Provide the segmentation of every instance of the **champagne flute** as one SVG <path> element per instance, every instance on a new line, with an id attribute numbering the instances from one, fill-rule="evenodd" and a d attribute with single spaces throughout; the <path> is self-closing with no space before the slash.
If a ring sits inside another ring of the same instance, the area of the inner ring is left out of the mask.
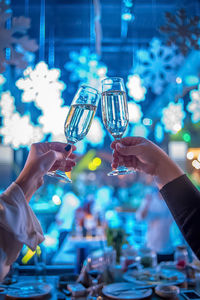
<path id="1" fill-rule="evenodd" d="M 68 144 L 72 145 L 81 140 L 86 136 L 91 126 L 94 116 L 96 112 L 100 96 L 99 92 L 94 88 L 86 85 L 82 85 L 78 90 L 75 95 L 72 102 L 67 116 L 65 122 L 64 126 L 64 130 L 67 141 Z M 49 176 L 57 177 L 63 181 L 68 182 L 72 182 L 63 171 L 59 170 L 55 170 L 57 171 L 48 172 Z"/>
<path id="2" fill-rule="evenodd" d="M 115 140 L 120 140 L 126 130 L 129 121 L 128 110 L 127 99 L 125 89 L 124 82 L 122 78 L 114 77 L 109 78 L 105 78 L 102 82 L 102 102 L 101 100 L 102 108 L 102 112 L 103 122 L 105 126 L 109 133 L 113 136 Z M 128 174 L 136 172 L 132 168 L 127 168 L 124 166 L 118 166 L 118 168 L 112 171 L 107 174 L 108 176 L 112 176 Z"/>

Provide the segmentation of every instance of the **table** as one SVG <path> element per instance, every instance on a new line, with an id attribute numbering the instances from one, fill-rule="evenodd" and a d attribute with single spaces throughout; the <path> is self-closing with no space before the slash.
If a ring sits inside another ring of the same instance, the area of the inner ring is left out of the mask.
<path id="1" fill-rule="evenodd" d="M 45 299 L 54 300 L 61 299 L 63 298 L 59 298 L 59 293 L 60 293 L 57 288 L 58 284 L 59 277 L 57 276 L 45 276 L 44 278 L 45 282 L 50 284 L 53 286 L 53 290 L 51 295 L 45 297 L 39 298 L 36 299 Z M 34 276 L 19 276 L 19 281 L 32 281 L 36 280 L 36 277 Z M 71 297 L 66 297 L 62 299 L 73 300 L 83 300 L 87 298 L 85 297 L 75 297 L 77 298 Z M 153 295 L 151 299 L 154 300 L 160 300 L 164 298 L 162 298 L 154 294 Z M 0 300 L 4 300 L 9 299 L 3 295 L 0 295 Z M 179 295 L 177 299 L 182 300 L 186 299 L 183 296 Z M 110 299 L 104 296 L 103 295 L 103 299 L 106 300 L 110 300 Z M 29 298 L 28 300 L 30 300 Z M 61 297 L 61 294 L 60 295 Z"/>

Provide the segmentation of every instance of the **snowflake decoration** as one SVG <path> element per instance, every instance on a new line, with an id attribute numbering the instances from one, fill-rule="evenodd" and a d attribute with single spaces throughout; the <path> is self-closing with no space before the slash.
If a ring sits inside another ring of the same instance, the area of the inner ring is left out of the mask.
<path id="1" fill-rule="evenodd" d="M 106 77 L 107 69 L 107 68 L 103 63 L 99 61 L 99 58 L 97 54 L 93 53 L 91 53 L 89 48 L 85 47 L 83 47 L 80 52 L 81 53 L 74 52 L 74 51 L 70 53 L 70 57 L 71 61 L 66 63 L 65 66 L 66 69 L 71 72 L 70 79 L 73 82 L 80 81 L 81 83 L 85 83 L 90 85 L 94 87 L 95 88 L 99 89 L 101 80 Z"/>
<path id="2" fill-rule="evenodd" d="M 2 92 L 0 104 L 1 110 L 1 115 L 2 115 L 7 119 L 11 118 L 12 115 L 15 110 L 14 99 L 11 94 L 10 91 L 7 91 L 3 93 Z"/>
<path id="3" fill-rule="evenodd" d="M 27 62 L 25 59 L 24 54 L 20 53 L 16 50 L 16 46 L 19 45 L 26 51 L 34 52 L 38 49 L 38 45 L 36 44 L 35 40 L 30 40 L 26 33 L 30 27 L 30 19 L 23 17 L 12 18 L 12 12 L 9 5 L 8 5 L 6 0 L 0 0 L 0 58 L 0 72 L 4 72 L 6 64 L 14 65 L 19 68 L 23 69 L 27 66 Z M 6 28 L 6 25 L 11 18 L 11 24 L 10 28 Z M 7 53 L 5 57 L 5 52 Z"/>
<path id="4" fill-rule="evenodd" d="M 3 137 L 4 141 L 4 144 L 9 145 L 16 149 L 20 147 L 20 146 L 25 147 L 30 145 L 35 142 L 39 142 L 42 138 L 43 136 L 41 130 L 41 128 L 37 127 L 36 127 L 30 123 L 30 120 L 28 116 L 21 116 L 18 112 L 14 113 L 10 119 L 5 119 L 2 128 L 0 128 L 0 133 Z"/>
<path id="5" fill-rule="evenodd" d="M 180 99 L 178 103 L 170 102 L 167 107 L 163 109 L 162 114 L 162 118 L 161 120 L 164 126 L 165 130 L 165 131 L 170 132 L 174 134 L 181 130 L 183 126 L 183 121 L 185 117 L 185 113 L 183 109 L 183 103 Z"/>
<path id="6" fill-rule="evenodd" d="M 170 47 L 162 45 L 161 41 L 154 37 L 150 43 L 150 46 L 148 50 L 144 49 L 138 50 L 136 54 L 138 61 L 138 63 L 134 69 L 134 72 L 138 74 L 143 78 L 144 84 L 147 87 L 151 87 L 152 91 L 156 94 L 161 94 L 164 88 L 165 84 L 175 79 L 175 70 L 178 65 L 180 65 L 183 60 L 183 56 L 177 53 L 177 50 L 175 46 Z"/>
<path id="7" fill-rule="evenodd" d="M 95 117 L 93 121 L 90 129 L 86 137 L 87 142 L 94 146 L 98 145 L 102 145 L 104 141 L 104 136 L 105 138 L 106 133 L 103 127 L 101 120 L 97 117 Z"/>
<path id="8" fill-rule="evenodd" d="M 145 100 L 146 88 L 142 86 L 142 81 L 139 75 L 135 74 L 128 76 L 128 83 L 127 81 L 126 85 L 128 89 L 128 92 L 129 96 L 133 98 L 136 102 L 144 101 Z"/>
<path id="9" fill-rule="evenodd" d="M 63 107 L 57 106 L 48 106 L 43 112 L 43 116 L 42 114 L 39 118 L 39 123 L 43 126 L 42 129 L 44 134 L 51 134 L 52 136 L 52 140 L 60 141 L 65 142 L 66 138 L 64 132 L 64 126 L 65 120 L 69 110 L 68 106 Z"/>
<path id="10" fill-rule="evenodd" d="M 191 100 L 188 104 L 187 106 L 187 110 L 191 113 L 192 113 L 192 120 L 195 124 L 196 123 L 200 121 L 200 84 L 198 87 L 198 90 L 194 90 L 190 91 L 190 96 Z"/>
<path id="11" fill-rule="evenodd" d="M 24 78 L 20 78 L 16 83 L 16 85 L 19 89 L 23 90 L 22 99 L 23 102 L 30 102 L 34 101 L 35 105 L 44 111 L 48 106 L 53 105 L 56 101 L 56 105 L 62 106 L 61 92 L 65 89 L 65 84 L 59 80 L 60 74 L 60 69 L 48 69 L 48 65 L 44 62 L 39 62 L 36 66 L 34 70 L 30 67 L 24 71 Z"/>
<path id="12" fill-rule="evenodd" d="M 139 123 L 141 119 L 143 114 L 141 110 L 141 106 L 133 102 L 128 102 L 129 119 L 129 122 L 132 123 Z"/>
<path id="13" fill-rule="evenodd" d="M 9 91 L 2 93 L 0 103 L 1 111 L 1 115 L 3 118 L 2 125 L 0 129 L 0 135 L 2 135 L 4 144 L 9 145 L 16 149 L 22 146 L 28 146 L 34 142 L 40 141 L 43 137 L 43 135 L 40 127 L 32 124 L 28 115 L 22 116 L 17 112 L 15 110 L 14 99 L 11 95 Z"/>
<path id="14" fill-rule="evenodd" d="M 186 13 L 184 9 L 181 9 L 174 15 L 168 12 L 165 13 L 166 21 L 166 25 L 160 27 L 160 31 L 168 36 L 167 45 L 171 45 L 175 44 L 179 48 L 181 52 L 185 55 L 187 54 L 189 50 L 194 49 L 198 50 L 200 49 L 199 40 L 200 34 L 200 30 L 199 23 L 200 19 L 198 16 L 190 17 L 192 18 L 187 17 Z"/>

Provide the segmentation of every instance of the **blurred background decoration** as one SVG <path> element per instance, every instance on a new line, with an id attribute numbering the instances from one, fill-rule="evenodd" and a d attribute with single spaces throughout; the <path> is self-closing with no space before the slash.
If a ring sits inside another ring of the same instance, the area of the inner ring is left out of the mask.
<path id="1" fill-rule="evenodd" d="M 196 185 L 200 188 L 200 26 L 200 4 L 198 0 L 189 1 L 105 0 L 0 0 L 0 172 L 0 190 L 4 189 L 16 178 L 23 166 L 31 143 L 39 141 L 65 141 L 64 130 L 64 122 L 73 96 L 80 84 L 88 84 L 101 91 L 100 81 L 107 76 L 123 77 L 126 85 L 130 120 L 126 135 L 144 136 L 155 142 L 165 150 L 184 170 Z M 136 219 L 136 212 L 141 206 L 142 201 L 146 198 L 152 185 L 144 175 L 140 174 L 110 178 L 105 175 L 110 168 L 112 151 L 110 147 L 111 138 L 106 132 L 101 119 L 101 111 L 99 107 L 90 130 L 86 138 L 77 144 L 77 164 L 70 175 L 73 180 L 73 185 L 66 185 L 47 177 L 44 186 L 36 193 L 31 201 L 31 206 L 36 213 L 43 227 L 46 239 L 41 248 L 48 253 L 47 261 L 53 263 L 63 262 L 70 265 L 74 260 L 74 248 L 80 240 L 89 249 L 94 250 L 102 246 L 106 239 L 106 228 L 110 234 L 122 230 L 120 239 L 137 249 L 146 245 L 148 226 L 146 219 L 140 220 Z M 29 249 L 23 249 L 19 263 L 33 263 L 33 255 Z M 184 241 L 173 223 L 170 233 L 173 237 L 173 247 Z M 121 250 L 122 245 L 118 243 L 116 247 Z"/>

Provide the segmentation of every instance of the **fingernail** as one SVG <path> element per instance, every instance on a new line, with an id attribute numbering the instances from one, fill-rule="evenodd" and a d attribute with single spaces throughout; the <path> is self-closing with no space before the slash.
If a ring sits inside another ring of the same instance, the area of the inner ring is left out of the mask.
<path id="1" fill-rule="evenodd" d="M 65 148 L 66 151 L 69 152 L 71 148 L 71 145 L 69 143 Z"/>

